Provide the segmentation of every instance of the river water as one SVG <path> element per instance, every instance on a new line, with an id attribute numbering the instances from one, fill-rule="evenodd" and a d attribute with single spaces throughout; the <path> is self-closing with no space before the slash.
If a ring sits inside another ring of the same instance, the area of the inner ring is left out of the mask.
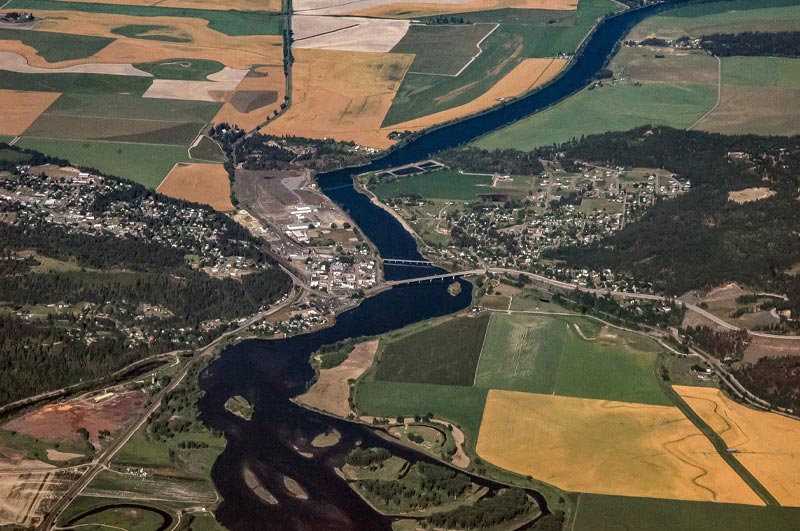
<path id="1" fill-rule="evenodd" d="M 200 404 L 201 418 L 210 428 L 223 432 L 229 444 L 213 466 L 212 478 L 223 499 L 216 516 L 230 530 L 352 530 L 375 531 L 391 529 L 391 521 L 372 510 L 332 470 L 356 444 L 386 447 L 409 460 L 427 460 L 422 455 L 380 439 L 370 428 L 326 417 L 294 405 L 289 399 L 303 392 L 314 373 L 308 362 L 309 355 L 320 346 L 348 338 L 381 334 L 426 319 L 453 313 L 471 304 L 471 285 L 461 280 L 462 290 L 458 296 L 448 295 L 445 283 L 427 283 L 392 289 L 364 301 L 360 306 L 339 316 L 334 326 L 314 333 L 281 340 L 249 340 L 226 349 L 201 375 L 201 386 L 206 393 Z M 675 1 L 621 14 L 604 20 L 584 44 L 581 54 L 559 78 L 542 89 L 498 109 L 430 132 L 365 166 L 335 171 L 317 177 L 323 191 L 345 209 L 385 258 L 421 259 L 414 238 L 391 216 L 353 188 L 352 175 L 419 161 L 442 149 L 454 147 L 548 107 L 586 86 L 601 68 L 627 30 L 648 16 L 684 1 Z M 255 414 L 249 423 L 225 411 L 224 402 L 233 395 L 242 395 L 255 406 Z M 242 472 L 247 466 L 280 503 L 271 505 L 261 500 L 246 486 Z M 323 449 L 313 448 L 308 441 L 332 427 L 344 435 L 338 445 Z M 436 268 L 386 267 L 387 279 L 399 279 L 431 274 Z M 309 494 L 306 500 L 290 495 L 284 488 L 284 476 L 293 479 Z M 493 489 L 500 486 L 474 477 L 475 481 Z"/>

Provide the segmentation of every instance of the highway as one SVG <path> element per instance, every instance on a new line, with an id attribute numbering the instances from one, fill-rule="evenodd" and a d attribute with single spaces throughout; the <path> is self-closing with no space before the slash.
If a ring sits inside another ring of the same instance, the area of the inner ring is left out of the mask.
<path id="1" fill-rule="evenodd" d="M 151 415 L 159 408 L 163 399 L 173 391 L 185 378 L 191 369 L 198 361 L 211 355 L 215 347 L 225 339 L 246 330 L 252 324 L 271 314 L 276 312 L 293 303 L 303 294 L 304 290 L 300 289 L 294 289 L 294 293 L 282 303 L 275 307 L 250 317 L 237 328 L 223 334 L 205 346 L 195 351 L 194 355 L 168 385 L 157 394 L 152 402 L 137 420 L 122 430 L 115 442 L 91 463 L 86 471 L 76 483 L 71 486 L 48 512 L 36 529 L 42 531 L 48 531 L 54 528 L 57 518 L 88 485 L 95 478 L 98 473 L 107 467 L 114 457 L 121 449 L 146 422 Z"/>

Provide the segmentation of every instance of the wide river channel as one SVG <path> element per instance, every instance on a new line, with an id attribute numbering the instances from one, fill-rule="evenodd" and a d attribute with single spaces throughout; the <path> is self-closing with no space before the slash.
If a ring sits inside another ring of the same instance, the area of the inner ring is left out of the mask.
<path id="1" fill-rule="evenodd" d="M 346 485 L 333 470 L 356 444 L 385 447 L 411 461 L 430 460 L 422 454 L 384 440 L 369 427 L 330 418 L 295 405 L 290 399 L 304 392 L 314 373 L 308 362 L 309 355 L 320 347 L 343 339 L 381 334 L 416 322 L 455 312 L 471 304 L 470 283 L 462 281 L 462 293 L 451 297 L 443 283 L 409 285 L 383 292 L 362 302 L 360 306 L 339 316 L 334 326 L 309 334 L 281 340 L 248 340 L 226 349 L 201 375 L 201 386 L 206 393 L 200 404 L 201 418 L 209 427 L 223 432 L 229 444 L 213 466 L 212 478 L 223 499 L 215 515 L 230 530 L 357 530 L 370 531 L 391 530 L 391 520 L 377 513 Z M 434 130 L 364 166 L 340 170 L 317 176 L 321 189 L 347 211 L 385 258 L 420 258 L 415 241 L 394 218 L 353 188 L 353 175 L 420 161 L 441 150 L 454 147 L 550 106 L 588 85 L 629 29 L 649 15 L 684 2 L 677 0 L 627 12 L 603 20 L 586 41 L 577 57 L 560 77 L 536 92 L 489 112 Z M 256 408 L 249 423 L 225 411 L 225 400 L 236 395 L 245 396 Z M 322 449 L 311 447 L 310 440 L 333 427 L 343 435 L 338 445 Z M 387 279 L 412 278 L 438 270 L 432 268 L 386 267 Z M 277 500 L 277 504 L 266 503 L 246 483 L 243 471 L 248 470 Z M 285 489 L 285 477 L 295 481 L 306 492 L 302 500 Z M 495 491 L 502 485 L 474 477 L 474 481 Z M 546 511 L 546 503 L 538 493 L 532 493 Z"/>

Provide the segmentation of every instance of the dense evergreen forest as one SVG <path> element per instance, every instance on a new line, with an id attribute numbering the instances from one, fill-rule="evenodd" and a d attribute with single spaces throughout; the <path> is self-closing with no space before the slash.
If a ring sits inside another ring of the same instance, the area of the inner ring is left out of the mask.
<path id="1" fill-rule="evenodd" d="M 713 54 L 721 57 L 736 56 L 751 56 L 800 57 L 800 31 L 790 31 L 788 32 L 744 32 L 736 34 L 719 34 L 705 35 L 700 38 L 699 46 Z"/>
<path id="2" fill-rule="evenodd" d="M 800 275 L 791 272 L 800 262 L 800 216 L 798 212 L 798 188 L 800 184 L 800 138 L 731 136 L 659 127 L 645 127 L 626 132 L 595 135 L 567 145 L 540 150 L 539 155 L 550 158 L 563 151 L 565 166 L 579 170 L 583 161 L 613 166 L 657 168 L 666 169 L 691 182 L 691 190 L 678 198 L 660 201 L 637 222 L 629 224 L 621 231 L 593 245 L 555 249 L 546 255 L 575 267 L 607 268 L 653 282 L 657 290 L 673 295 L 734 281 L 759 289 L 788 293 L 790 300 L 787 305 L 796 315 L 800 314 Z M 768 198 L 741 203 L 729 200 L 729 193 L 750 188 L 768 188 L 776 193 Z"/>
<path id="3" fill-rule="evenodd" d="M 766 357 L 762 358 L 752 365 L 746 365 L 734 371 L 736 378 L 750 391 L 774 405 L 791 409 L 796 413 L 800 411 L 800 356 L 787 356 L 775 358 Z"/>
<path id="4" fill-rule="evenodd" d="M 521 175 L 533 175 L 543 172 L 543 166 L 536 152 L 529 152 L 512 149 L 495 150 L 491 151 L 473 147 L 457 148 L 444 151 L 437 155 L 437 159 L 455 169 L 473 172 Z"/>

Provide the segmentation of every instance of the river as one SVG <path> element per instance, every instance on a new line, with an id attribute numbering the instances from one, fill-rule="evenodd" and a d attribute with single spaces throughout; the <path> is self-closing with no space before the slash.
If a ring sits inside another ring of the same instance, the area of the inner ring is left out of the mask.
<path id="1" fill-rule="evenodd" d="M 201 386 L 206 393 L 200 404 L 201 418 L 209 427 L 223 432 L 229 443 L 212 468 L 212 478 L 223 499 L 215 515 L 230 530 L 352 530 L 375 531 L 391 529 L 391 520 L 375 512 L 333 472 L 353 445 L 384 446 L 409 459 L 428 459 L 422 455 L 379 439 L 370 428 L 322 416 L 295 405 L 289 399 L 303 392 L 314 373 L 307 360 L 317 347 L 348 338 L 380 334 L 426 319 L 453 313 L 471 304 L 471 285 L 463 281 L 460 295 L 450 296 L 444 283 L 409 285 L 381 293 L 339 316 L 335 325 L 311 334 L 280 340 L 248 340 L 226 349 L 201 375 Z M 371 203 L 368 197 L 354 190 L 352 177 L 357 174 L 419 161 L 442 149 L 454 147 L 555 104 L 589 84 L 630 27 L 656 12 L 684 2 L 678 0 L 629 12 L 605 19 L 585 42 L 579 55 L 562 75 L 544 88 L 495 110 L 427 133 L 365 166 L 334 171 L 317 177 L 323 191 L 345 209 L 385 258 L 421 259 L 414 238 L 387 212 Z M 224 402 L 233 395 L 245 396 L 256 409 L 249 423 L 225 411 Z M 272 506 L 260 500 L 245 484 L 242 471 L 247 466 L 280 503 Z M 386 268 L 386 279 L 410 278 L 431 273 L 435 268 L 390 266 Z M 313 448 L 308 441 L 333 427 L 344 435 L 338 445 L 323 449 Z M 298 499 L 283 489 L 283 477 L 293 478 L 308 494 L 308 500 Z M 475 478 L 476 482 L 495 488 L 499 485 Z"/>

